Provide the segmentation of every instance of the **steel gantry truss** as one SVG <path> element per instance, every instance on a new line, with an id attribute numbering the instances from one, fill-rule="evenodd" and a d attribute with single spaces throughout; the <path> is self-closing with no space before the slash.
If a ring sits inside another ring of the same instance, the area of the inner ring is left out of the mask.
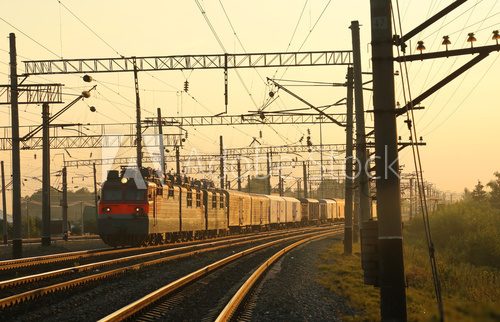
<path id="1" fill-rule="evenodd" d="M 224 158 L 227 160 L 245 159 L 244 158 L 250 159 L 255 156 L 259 156 L 264 157 L 269 151 L 272 154 L 284 154 L 315 153 L 320 151 L 320 145 L 313 145 L 309 146 L 303 145 L 290 146 L 256 147 L 230 148 L 224 149 Z M 69 160 L 64 162 L 65 167 L 79 167 L 92 166 L 95 162 L 96 166 L 122 164 L 120 165 L 136 164 L 136 157 L 118 157 L 116 158 L 77 160 Z M 213 167 L 219 167 L 218 161 L 221 154 L 205 154 L 195 155 L 191 154 L 189 155 L 179 155 L 179 161 L 183 163 L 188 162 L 214 162 Z M 345 152 L 345 144 L 323 144 L 323 152 L 328 152 L 338 154 Z M 143 156 L 143 163 L 149 164 L 161 162 L 160 156 Z M 165 162 L 176 162 L 175 156 L 165 156 Z M 399 142 L 400 148 L 406 147 L 412 145 L 408 142 Z M 282 160 L 274 162 L 285 164 L 286 161 Z M 324 165 L 328 165 L 329 160 L 323 160 Z M 373 143 L 368 143 L 367 147 L 374 147 Z M 426 143 L 419 142 L 412 144 L 424 145 Z M 291 160 L 287 162 L 303 162 L 298 160 Z"/>
<path id="2" fill-rule="evenodd" d="M 267 162 L 259 162 L 258 160 L 247 162 L 241 162 L 238 170 L 238 164 L 235 159 L 224 164 L 224 169 L 225 173 L 236 173 L 239 171 L 242 173 L 253 171 L 255 173 L 266 173 L 267 169 Z M 308 166 L 321 166 L 321 160 L 285 160 L 281 161 L 270 161 L 270 173 L 273 174 L 279 169 L 288 168 L 302 167 L 304 163 Z M 191 164 L 188 163 L 188 165 L 182 166 L 183 173 L 188 174 L 216 173 L 220 173 L 220 164 L 216 163 L 210 164 L 203 164 L 199 163 Z M 323 167 L 343 166 L 343 160 L 323 160 Z"/>
<path id="3" fill-rule="evenodd" d="M 208 126 L 231 125 L 250 125 L 269 124 L 278 125 L 301 124 L 318 124 L 318 119 L 320 116 L 316 113 L 264 113 L 260 114 L 223 115 L 211 116 L 196 116 L 174 117 L 162 117 L 162 125 L 167 126 L 171 125 L 184 126 Z M 149 117 L 143 122 L 147 125 L 157 125 L 158 123 L 157 118 L 153 117 Z M 340 118 L 342 122 L 346 115 L 342 113 L 336 113 L 334 114 L 326 114 L 332 118 Z"/>
<path id="4" fill-rule="evenodd" d="M 41 104 L 49 102 L 52 103 L 63 103 L 62 96 L 62 84 L 20 84 L 18 87 L 18 104 Z M 0 94 L 0 105 L 11 105 L 11 94 L 9 90 L 10 85 L 0 85 L 0 90 L 5 88 L 5 91 L 2 90 Z M 6 96 L 1 94 L 6 93 Z M 3 100 L 5 96 L 5 101 Z"/>
<path id="5" fill-rule="evenodd" d="M 95 159 L 81 160 L 69 160 L 64 162 L 65 167 L 77 167 L 92 166 L 95 162 L 96 166 L 120 164 L 122 165 L 135 164 L 136 160 L 136 157 L 118 157 L 116 158 Z M 225 158 L 230 160 L 243 159 L 251 159 L 255 156 L 261 155 L 265 156 L 268 151 L 252 148 L 233 148 L 223 150 L 226 151 L 231 150 L 232 153 L 224 154 Z M 221 154 L 201 154 L 199 155 L 192 154 L 188 155 L 179 155 L 179 161 L 183 163 L 188 162 L 214 162 L 219 160 Z M 263 147 L 263 149 L 271 149 L 276 155 L 279 149 L 281 154 L 303 152 L 308 152 L 307 147 L 299 149 L 300 146 L 289 146 L 288 151 L 285 145 L 276 149 L 272 149 L 275 147 Z M 143 163 L 154 163 L 161 162 L 160 156 L 156 156 L 143 156 Z M 337 152 L 342 152 L 342 149 L 335 149 L 342 144 L 332 144 L 330 145 L 324 145 L 324 151 Z M 165 156 L 165 162 L 176 162 L 176 156 Z M 285 162 L 301 162 L 303 161 L 293 160 L 286 161 L 284 160 L 283 160 L 273 162 L 276 163 L 288 164 Z M 318 146 L 313 144 L 311 152 L 318 152 Z M 235 153 L 238 149 L 244 152 L 249 152 L 246 154 L 239 154 Z M 327 161 L 324 160 L 325 165 Z"/>
<path id="6" fill-rule="evenodd" d="M 234 156 L 244 155 L 244 156 L 264 154 L 269 153 L 273 154 L 298 153 L 303 153 L 320 152 L 321 149 L 324 152 L 332 152 L 341 153 L 345 152 L 345 144 L 325 144 L 321 145 L 309 145 L 291 145 L 273 146 L 269 147 L 261 146 L 238 148 L 230 148 L 224 149 L 224 153 L 227 157 Z"/>
<path id="7" fill-rule="evenodd" d="M 50 149 L 93 148 L 130 147 L 136 147 L 135 141 L 136 137 L 135 132 L 135 123 L 122 123 L 118 124 L 59 124 L 51 125 L 50 142 Z M 12 150 L 12 131 L 11 127 L 0 127 L 0 151 Z M 33 150 L 42 148 L 42 136 L 36 136 L 20 141 L 21 149 L 28 149 Z M 182 141 L 182 134 L 163 134 L 164 142 L 164 146 L 171 146 L 180 145 Z M 155 132 L 143 134 L 144 146 L 159 146 L 159 134 Z M 30 132 L 38 126 L 20 126 L 21 131 Z"/>
<path id="8" fill-rule="evenodd" d="M 105 58 L 71 59 L 25 61 L 25 75 L 67 74 L 76 73 L 96 73 L 119 72 L 134 72 L 134 61 L 138 71 L 176 70 L 193 69 L 221 69 L 272 67 L 303 66 L 334 65 L 352 65 L 352 51 L 342 50 L 344 51 L 320 51 L 298 52 L 259 53 L 239 54 L 188 55 Z"/>

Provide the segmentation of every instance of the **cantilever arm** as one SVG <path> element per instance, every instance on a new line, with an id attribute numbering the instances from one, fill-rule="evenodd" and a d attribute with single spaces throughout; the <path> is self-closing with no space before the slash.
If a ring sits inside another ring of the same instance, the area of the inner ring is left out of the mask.
<path id="1" fill-rule="evenodd" d="M 268 78 L 266 79 L 271 82 L 275 85 L 280 89 L 291 95 L 305 104 L 311 108 L 317 111 L 320 115 L 324 116 L 330 120 L 334 123 L 342 127 L 345 127 L 345 125 L 338 121 L 336 119 L 322 111 L 322 110 L 313 105 L 294 93 L 282 86 L 272 79 Z"/>
<path id="2" fill-rule="evenodd" d="M 85 98 L 82 94 L 77 97 L 71 102 L 52 116 L 49 119 L 49 123 L 50 123 L 66 111 L 72 106 L 82 99 Z M 43 127 L 43 125 L 39 125 L 34 129 L 30 132 L 21 138 L 20 141 L 26 141 L 30 139 L 40 131 Z M 96 88 L 96 84 L 90 90 L 89 88 L 88 93 Z"/>

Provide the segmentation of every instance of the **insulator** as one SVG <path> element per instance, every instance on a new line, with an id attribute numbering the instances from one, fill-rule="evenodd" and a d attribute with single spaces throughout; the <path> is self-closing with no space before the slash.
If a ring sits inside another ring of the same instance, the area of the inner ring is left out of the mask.
<path id="1" fill-rule="evenodd" d="M 89 106 L 90 111 L 92 112 L 96 112 L 96 110 L 95 106 Z"/>
<path id="2" fill-rule="evenodd" d="M 189 82 L 186 80 L 184 83 L 184 91 L 187 92 L 188 92 L 189 88 Z"/>
<path id="3" fill-rule="evenodd" d="M 90 96 L 90 92 L 88 91 L 82 91 L 82 94 L 81 95 L 85 98 L 89 98 Z"/>
<path id="4" fill-rule="evenodd" d="M 89 75 L 84 75 L 83 78 L 84 82 L 89 82 L 93 81 L 93 78 Z"/>

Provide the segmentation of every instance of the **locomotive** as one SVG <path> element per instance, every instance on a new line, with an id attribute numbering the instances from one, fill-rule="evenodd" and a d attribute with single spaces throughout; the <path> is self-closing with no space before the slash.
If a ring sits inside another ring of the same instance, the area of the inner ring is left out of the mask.
<path id="1" fill-rule="evenodd" d="M 98 232 L 104 242 L 112 247 L 123 246 L 156 245 L 171 242 L 215 237 L 229 234 L 313 224 L 344 220 L 344 199 L 323 199 L 319 200 L 307 198 L 298 199 L 287 197 L 249 193 L 215 188 L 211 182 L 204 180 L 191 181 L 170 175 L 167 180 L 161 180 L 151 168 L 136 168 L 122 167 L 121 171 L 115 170 L 108 171 L 107 178 L 102 187 L 98 208 Z"/>

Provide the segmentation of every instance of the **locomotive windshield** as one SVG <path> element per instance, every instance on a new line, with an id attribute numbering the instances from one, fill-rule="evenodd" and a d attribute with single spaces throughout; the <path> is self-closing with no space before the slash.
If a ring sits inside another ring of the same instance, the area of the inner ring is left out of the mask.
<path id="1" fill-rule="evenodd" d="M 130 188 L 124 189 L 115 188 L 113 189 L 103 189 L 102 194 L 102 200 L 105 201 L 145 201 L 145 190 L 128 189 Z"/>
<path id="2" fill-rule="evenodd" d="M 124 190 L 124 199 L 128 201 L 144 201 L 145 197 L 145 190 Z"/>
<path id="3" fill-rule="evenodd" d="M 102 200 L 105 201 L 120 201 L 122 198 L 122 193 L 121 189 L 108 189 L 102 191 Z"/>

